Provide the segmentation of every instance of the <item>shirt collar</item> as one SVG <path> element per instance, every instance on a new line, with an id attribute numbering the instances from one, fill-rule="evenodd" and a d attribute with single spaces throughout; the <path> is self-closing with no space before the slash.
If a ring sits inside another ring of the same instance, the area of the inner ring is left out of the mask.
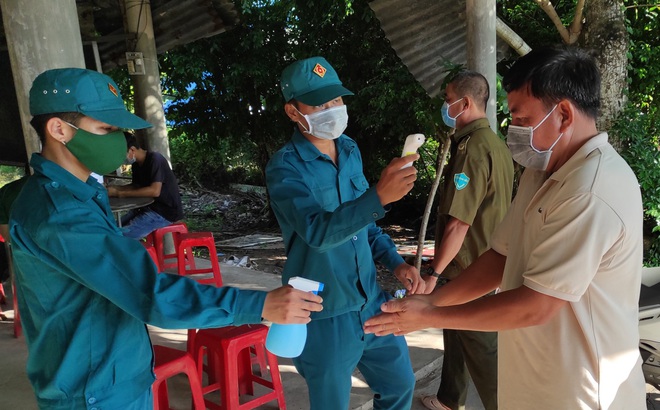
<path id="1" fill-rule="evenodd" d="M 551 180 L 563 181 L 570 172 L 582 163 L 583 159 L 587 157 L 593 151 L 605 145 L 608 145 L 608 135 L 606 132 L 602 132 L 588 140 L 573 154 L 569 160 L 565 163 L 555 172 L 550 177 Z"/>
<path id="2" fill-rule="evenodd" d="M 61 184 L 65 187 L 79 200 L 85 202 L 95 196 L 102 187 L 93 177 L 89 176 L 87 181 L 83 182 L 60 166 L 54 162 L 46 159 L 39 153 L 33 153 L 31 158 L 30 165 L 34 168 L 35 175 L 40 174 L 53 181 Z"/>
<path id="3" fill-rule="evenodd" d="M 479 129 L 486 128 L 490 128 L 490 124 L 487 118 L 481 118 L 471 122 L 459 130 L 456 131 L 453 137 L 454 140 L 458 142 L 465 136 L 474 132 Z"/>

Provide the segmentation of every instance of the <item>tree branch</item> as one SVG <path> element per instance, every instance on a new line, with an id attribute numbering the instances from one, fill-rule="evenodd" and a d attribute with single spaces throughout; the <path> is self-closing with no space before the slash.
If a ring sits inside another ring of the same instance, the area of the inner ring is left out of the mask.
<path id="1" fill-rule="evenodd" d="M 441 179 L 451 143 L 451 137 L 454 131 L 452 131 L 444 140 L 442 148 L 442 153 L 438 155 L 438 160 L 436 168 L 437 169 L 436 176 L 433 182 L 430 190 L 422 220 L 418 238 L 417 250 L 415 258 L 415 266 L 417 270 L 420 270 L 423 253 L 426 231 L 435 196 Z"/>
<path id="2" fill-rule="evenodd" d="M 569 36 L 570 42 L 567 44 L 572 44 L 577 41 L 582 29 L 583 25 L 583 15 L 585 4 L 585 0 L 579 0 L 576 6 L 573 20 L 569 27 Z"/>
<path id="3" fill-rule="evenodd" d="M 570 44 L 570 33 L 563 24 L 550 0 L 535 0 L 540 7 L 541 7 L 550 18 L 553 23 L 557 29 L 562 39 L 565 44 Z"/>

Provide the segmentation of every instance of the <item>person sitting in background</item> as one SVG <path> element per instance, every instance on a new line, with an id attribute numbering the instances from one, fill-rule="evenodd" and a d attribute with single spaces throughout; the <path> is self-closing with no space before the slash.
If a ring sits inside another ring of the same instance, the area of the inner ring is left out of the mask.
<path id="1" fill-rule="evenodd" d="M 127 146 L 127 152 L 126 156 L 128 163 L 132 165 L 132 183 L 124 186 L 108 186 L 108 193 L 109 197 L 154 197 L 154 202 L 148 206 L 132 210 L 122 217 L 121 222 L 124 235 L 129 237 L 138 239 L 146 236 L 157 229 L 171 224 L 183 218 L 183 209 L 176 178 L 165 157 L 157 152 L 148 151 L 142 148 L 133 133 L 124 132 Z"/>

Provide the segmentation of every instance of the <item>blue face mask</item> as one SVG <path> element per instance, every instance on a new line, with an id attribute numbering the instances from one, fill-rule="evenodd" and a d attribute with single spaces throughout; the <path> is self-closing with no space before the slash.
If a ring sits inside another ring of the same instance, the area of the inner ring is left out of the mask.
<path id="1" fill-rule="evenodd" d="M 463 98 L 462 98 L 448 105 L 446 100 L 441 108 L 441 112 L 443 121 L 448 127 L 452 128 L 456 128 L 456 120 L 464 111 L 465 110 L 462 111 L 454 117 L 450 116 L 448 111 L 451 106 L 463 100 Z"/>

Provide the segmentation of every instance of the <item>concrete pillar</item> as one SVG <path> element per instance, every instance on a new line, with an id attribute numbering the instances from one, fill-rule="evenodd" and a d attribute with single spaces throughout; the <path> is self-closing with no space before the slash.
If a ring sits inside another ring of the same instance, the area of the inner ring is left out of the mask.
<path id="1" fill-rule="evenodd" d="M 487 115 L 492 129 L 497 131 L 496 108 L 496 30 L 497 20 L 495 6 L 497 0 L 466 0 L 467 28 L 467 65 L 468 69 L 478 72 L 485 76 L 489 83 L 490 89 L 490 97 L 487 109 Z"/>
<path id="2" fill-rule="evenodd" d="M 147 147 L 150 150 L 159 152 L 169 160 L 170 155 L 160 82 L 160 73 L 158 65 L 150 2 L 149 0 L 124 0 L 125 19 L 126 23 L 125 32 L 129 34 L 135 34 L 135 39 L 128 40 L 127 52 L 142 52 L 142 60 L 145 74 L 131 75 L 134 88 L 135 104 L 135 113 L 153 125 L 150 129 L 145 130 Z M 145 135 L 141 135 L 143 140 Z"/>
<path id="3" fill-rule="evenodd" d="M 29 123 L 32 117 L 29 111 L 29 91 L 35 77 L 47 69 L 70 67 L 84 68 L 85 65 L 75 0 L 59 0 L 55 6 L 52 0 L 0 0 L 4 27 L 15 86 L 28 159 L 32 153 L 41 151 L 41 145 L 38 136 Z"/>

